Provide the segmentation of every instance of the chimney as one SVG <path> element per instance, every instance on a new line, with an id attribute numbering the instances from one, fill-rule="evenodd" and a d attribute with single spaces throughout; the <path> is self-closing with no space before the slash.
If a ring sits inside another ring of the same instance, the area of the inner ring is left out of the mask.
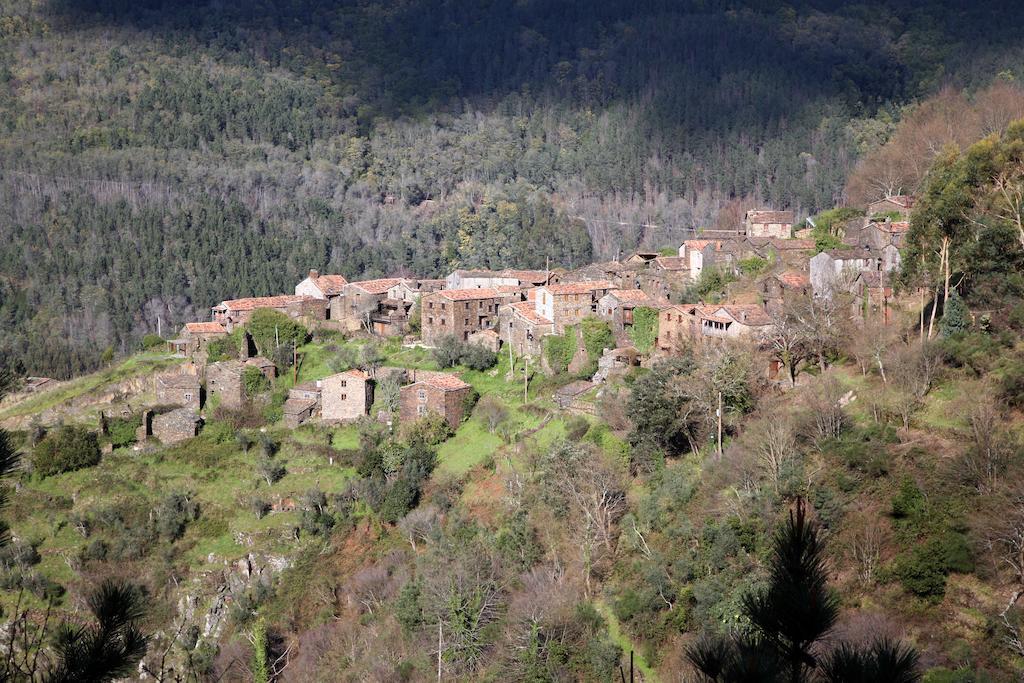
<path id="1" fill-rule="evenodd" d="M 308 274 L 309 278 L 314 279 L 318 278 L 319 276 L 319 271 L 315 269 L 310 269 Z"/>

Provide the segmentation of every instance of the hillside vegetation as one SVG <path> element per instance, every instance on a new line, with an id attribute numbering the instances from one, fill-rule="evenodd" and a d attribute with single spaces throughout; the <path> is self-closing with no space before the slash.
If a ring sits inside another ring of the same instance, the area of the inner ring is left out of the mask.
<path id="1" fill-rule="evenodd" d="M 129 354 L 144 334 L 200 316 L 220 298 L 287 291 L 310 266 L 351 276 L 412 272 L 430 278 L 458 266 L 573 266 L 643 246 L 676 245 L 686 229 L 736 222 L 739 209 L 757 203 L 812 213 L 836 204 L 856 158 L 889 139 L 907 104 L 949 83 L 972 93 L 988 85 L 996 73 L 1019 74 L 1020 34 L 996 17 L 1013 15 L 1012 2 L 799 2 L 780 7 L 753 2 L 654 2 L 538 0 L 508 4 L 465 1 L 238 3 L 2 0 L 0 9 L 0 318 L 3 361 L 31 374 L 61 377 L 97 368 L 104 349 Z"/>
<path id="2" fill-rule="evenodd" d="M 1024 570 L 1019 561 L 1024 533 L 1024 255 L 1018 210 L 1024 130 L 1018 123 L 959 152 L 949 148 L 927 170 L 905 247 L 904 289 L 890 302 L 892 319 L 834 320 L 811 344 L 795 347 L 789 356 L 797 386 L 764 380 L 765 354 L 742 342 L 703 345 L 617 377 L 588 396 L 593 415 L 556 409 L 551 392 L 574 377 L 560 365 L 551 377 L 534 372 L 524 397 L 522 361 L 501 354 L 491 369 L 456 368 L 481 397 L 455 432 L 433 418 L 391 426 L 368 419 L 345 427 L 283 427 L 279 405 L 294 377 L 288 373 L 241 411 L 210 407 L 202 434 L 177 446 L 135 445 L 133 426 L 108 422 L 109 454 L 89 431 L 51 421 L 13 435 L 29 464 L 7 510 L 15 541 L 2 554 L 3 605 L 39 616 L 49 604 L 61 618 L 74 616 L 77 599 L 109 574 L 140 582 L 150 602 L 140 627 L 153 636 L 145 665 L 165 678 L 251 680 L 266 670 L 274 680 L 436 680 L 438 661 L 445 680 L 616 680 L 631 651 L 642 680 L 675 680 L 690 674 L 695 651 L 730 659 L 730 634 L 770 633 L 773 626 L 753 610 L 750 595 L 772 600 L 773 564 L 794 506 L 823 544 L 813 551 L 816 593 L 831 613 L 806 676 L 825 681 L 843 654 L 891 644 L 926 683 L 1017 680 L 1024 666 Z M 295 379 L 306 382 L 350 366 L 436 368 L 445 355 L 418 348 L 318 333 L 301 350 Z M 103 376 L 57 387 L 62 401 L 104 383 Z M 155 352 L 105 374 L 115 379 L 160 359 Z M 743 296 L 753 283 L 745 277 L 723 285 L 729 296 Z M 96 427 L 96 407 L 74 415 L 79 425 Z M 718 400 L 723 407 L 723 449 L 716 446 Z M 921 311 L 918 286 L 935 296 Z"/>

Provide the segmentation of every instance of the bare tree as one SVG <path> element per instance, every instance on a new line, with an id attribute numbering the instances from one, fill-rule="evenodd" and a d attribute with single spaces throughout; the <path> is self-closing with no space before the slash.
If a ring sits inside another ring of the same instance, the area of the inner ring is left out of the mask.
<path id="1" fill-rule="evenodd" d="M 796 439 L 788 419 L 773 417 L 763 419 L 752 425 L 748 432 L 744 434 L 745 439 L 753 442 L 750 448 L 755 456 L 760 470 L 771 484 L 775 494 L 779 493 L 779 485 L 785 465 L 795 457 L 797 448 Z"/>
<path id="2" fill-rule="evenodd" d="M 982 494 L 988 494 L 995 491 L 1002 475 L 1006 470 L 1019 447 L 1011 431 L 1006 428 L 1006 420 L 998 402 L 991 394 L 983 390 L 974 394 L 965 408 L 968 425 L 965 435 L 968 439 L 968 444 L 961 458 L 965 479 Z"/>

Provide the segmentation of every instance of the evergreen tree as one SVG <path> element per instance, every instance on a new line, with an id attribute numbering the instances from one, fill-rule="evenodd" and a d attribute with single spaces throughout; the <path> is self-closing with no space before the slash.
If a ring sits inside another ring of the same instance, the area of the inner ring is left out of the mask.
<path id="1" fill-rule="evenodd" d="M 878 640 L 865 650 L 845 643 L 823 658 L 817 656 L 815 645 L 832 630 L 838 616 L 838 602 L 828 586 L 823 545 L 818 524 L 808 519 L 804 501 L 799 499 L 786 524 L 775 537 L 768 588 L 743 597 L 742 611 L 751 624 L 749 629 L 730 638 L 705 638 L 687 652 L 688 659 L 706 680 L 724 683 L 743 683 L 749 681 L 796 683 L 815 681 L 839 682 L 882 681 L 898 683 L 918 681 L 916 652 L 888 640 Z"/>

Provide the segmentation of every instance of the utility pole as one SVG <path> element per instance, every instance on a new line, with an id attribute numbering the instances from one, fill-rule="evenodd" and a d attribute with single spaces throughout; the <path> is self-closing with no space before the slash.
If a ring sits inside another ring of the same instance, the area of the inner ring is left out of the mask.
<path id="1" fill-rule="evenodd" d="M 161 317 L 158 313 L 157 317 L 158 325 L 158 336 L 162 338 L 162 322 Z"/>
<path id="2" fill-rule="evenodd" d="M 722 456 L 722 393 L 718 391 L 718 407 L 716 412 L 717 420 L 717 455 L 720 460 Z"/>
<path id="3" fill-rule="evenodd" d="M 297 347 L 293 340 L 293 387 L 297 382 Z"/>

